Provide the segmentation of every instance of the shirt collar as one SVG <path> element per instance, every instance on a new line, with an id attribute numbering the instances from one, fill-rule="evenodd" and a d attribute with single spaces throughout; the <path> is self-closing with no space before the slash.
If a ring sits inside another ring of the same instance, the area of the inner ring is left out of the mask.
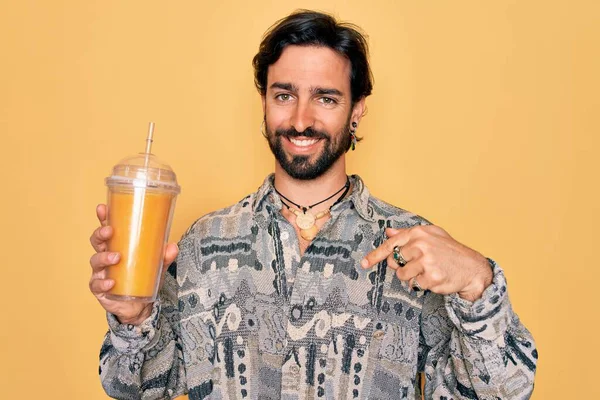
<path id="1" fill-rule="evenodd" d="M 353 185 L 353 190 L 349 198 L 352 203 L 359 214 L 362 218 L 370 222 L 375 222 L 375 219 L 373 217 L 373 208 L 369 204 L 370 197 L 370 193 L 368 189 L 365 185 L 362 179 L 357 175 L 351 175 L 350 178 Z"/>
<path id="2" fill-rule="evenodd" d="M 274 177 L 275 179 L 274 172 L 266 177 L 262 185 L 261 185 L 256 193 L 252 206 L 252 211 L 257 213 L 257 209 L 260 210 L 260 205 L 268 196 L 273 204 L 276 193 L 274 190 Z M 278 198 L 280 197 L 276 196 Z"/>
<path id="3" fill-rule="evenodd" d="M 373 209 L 369 205 L 370 193 L 361 178 L 357 175 L 351 175 L 350 179 L 353 189 L 350 195 L 335 207 L 340 206 L 348 201 L 352 202 L 359 215 L 364 219 L 371 222 L 376 221 L 373 217 Z M 282 207 L 283 205 L 279 196 L 274 189 L 274 183 L 275 175 L 270 173 L 266 178 L 256 193 L 252 206 L 253 213 L 260 209 L 260 204 L 266 199 L 278 209 Z"/>

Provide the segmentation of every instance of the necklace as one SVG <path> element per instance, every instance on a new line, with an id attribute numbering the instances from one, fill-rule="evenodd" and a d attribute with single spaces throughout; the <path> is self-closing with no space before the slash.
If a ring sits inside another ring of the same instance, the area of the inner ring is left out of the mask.
<path id="1" fill-rule="evenodd" d="M 302 238 L 308 241 L 313 240 L 317 233 L 318 229 L 315 224 L 317 220 L 329 214 L 332 207 L 341 201 L 345 197 L 349 190 L 350 186 L 349 178 L 348 177 L 345 185 L 332 195 L 325 199 L 311 205 L 304 207 L 292 201 L 279 192 L 277 189 L 273 188 L 279 196 L 298 208 L 296 209 L 293 208 L 284 201 L 281 202 L 296 216 L 295 221 L 296 225 L 300 228 L 300 234 Z M 344 190 L 344 192 L 329 208 L 314 215 L 309 211 L 314 207 L 331 199 Z"/>
<path id="2" fill-rule="evenodd" d="M 316 236 L 318 232 L 318 228 L 315 224 L 317 220 L 329 214 L 331 210 L 327 209 L 320 212 L 313 216 L 310 212 L 304 213 L 299 210 L 290 207 L 282 201 L 283 204 L 287 206 L 290 211 L 295 214 L 296 218 L 295 220 L 296 224 L 300 229 L 300 234 L 302 238 L 308 241 L 312 241 Z"/>

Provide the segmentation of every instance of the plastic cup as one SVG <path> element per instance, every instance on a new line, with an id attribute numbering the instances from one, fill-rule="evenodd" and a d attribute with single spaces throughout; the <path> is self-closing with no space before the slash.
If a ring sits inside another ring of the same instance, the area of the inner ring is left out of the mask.
<path id="1" fill-rule="evenodd" d="M 180 191 L 175 174 L 171 168 L 157 159 L 154 155 L 147 152 L 123 159 L 113 168 L 112 175 L 105 179 L 108 190 L 108 223 L 113 229 L 113 235 L 108 244 L 108 251 L 119 252 L 121 256 L 119 263 L 107 268 L 107 278 L 115 280 L 115 284 L 107 294 L 110 299 L 124 301 L 152 302 L 156 300 L 160 283 L 164 255 L 175 207 L 176 198 Z"/>

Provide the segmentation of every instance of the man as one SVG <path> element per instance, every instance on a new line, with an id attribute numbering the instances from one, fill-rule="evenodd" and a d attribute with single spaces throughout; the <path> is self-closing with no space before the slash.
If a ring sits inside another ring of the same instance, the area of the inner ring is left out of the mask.
<path id="1" fill-rule="evenodd" d="M 97 252 L 92 258 L 91 290 L 108 313 L 109 330 L 100 354 L 100 375 L 106 392 L 116 398 L 168 399 L 187 393 L 190 399 L 220 398 L 284 399 L 343 398 L 380 399 L 419 398 L 424 374 L 425 399 L 525 399 L 531 395 L 537 355 L 532 337 L 512 311 L 502 270 L 495 262 L 454 240 L 442 229 L 413 214 L 373 198 L 359 177 L 345 175 L 345 153 L 357 143 L 356 133 L 372 86 L 365 39 L 353 26 L 338 23 L 330 16 L 313 12 L 297 12 L 278 22 L 265 36 L 254 59 L 255 79 L 264 111 L 263 132 L 276 159 L 274 172 L 257 191 L 233 206 L 202 217 L 189 228 L 177 246 L 168 245 L 165 258 L 166 272 L 159 298 L 153 305 L 111 301 L 104 297 L 114 282 L 105 278 L 105 268 L 117 262 L 119 255 L 106 253 L 106 240 L 113 234 L 109 226 L 98 228 L 90 239 Z M 105 226 L 106 207 L 98 206 L 97 215 Z"/>

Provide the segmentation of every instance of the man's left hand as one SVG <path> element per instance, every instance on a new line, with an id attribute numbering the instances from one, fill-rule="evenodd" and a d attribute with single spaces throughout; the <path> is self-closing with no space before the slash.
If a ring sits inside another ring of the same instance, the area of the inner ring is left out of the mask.
<path id="1" fill-rule="evenodd" d="M 403 281 L 409 281 L 412 288 L 416 287 L 415 279 L 421 289 L 440 294 L 450 294 L 457 293 L 462 298 L 470 301 L 474 301 L 480 298 L 485 290 L 492 282 L 493 273 L 487 259 L 476 251 L 456 241 L 443 229 L 434 225 L 412 227 L 407 229 L 386 229 L 387 240 L 380 246 L 368 254 L 361 262 L 362 268 L 369 268 L 387 258 L 387 265 L 395 270 L 397 277 Z M 393 257 L 395 245 L 400 248 L 400 253 L 407 263 L 402 267 Z"/>

